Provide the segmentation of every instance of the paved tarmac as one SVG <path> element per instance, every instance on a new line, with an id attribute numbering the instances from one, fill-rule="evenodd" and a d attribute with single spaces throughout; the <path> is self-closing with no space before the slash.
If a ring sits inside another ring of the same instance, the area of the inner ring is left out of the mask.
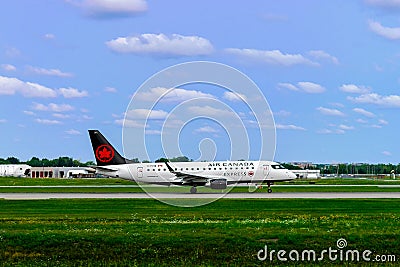
<path id="1" fill-rule="evenodd" d="M 215 199 L 219 198 L 236 199 L 374 199 L 383 198 L 400 199 L 400 192 L 298 192 L 300 193 L 292 192 L 288 193 L 230 193 L 226 194 L 214 193 L 199 193 L 195 194 L 185 193 L 153 193 L 149 195 L 145 193 L 0 193 L 0 199 L 15 200 L 55 199 L 146 199 L 150 198 L 163 199 Z"/>

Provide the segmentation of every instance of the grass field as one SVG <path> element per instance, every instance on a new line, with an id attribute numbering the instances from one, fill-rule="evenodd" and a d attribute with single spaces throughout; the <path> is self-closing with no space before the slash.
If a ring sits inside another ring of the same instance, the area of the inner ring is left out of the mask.
<path id="1" fill-rule="evenodd" d="M 340 238 L 345 238 L 348 244 L 347 249 L 372 250 L 374 255 L 391 255 L 400 252 L 400 200 L 278 200 L 274 199 L 256 200 L 240 200 L 224 199 L 214 202 L 209 205 L 195 208 L 181 208 L 166 205 L 154 200 L 111 200 L 56 200 L 10 201 L 0 200 L 0 261 L 3 266 L 136 266 L 247 266 L 272 265 L 291 266 L 363 265 L 372 266 L 365 262 L 332 262 L 326 258 L 320 262 L 280 262 L 275 258 L 273 262 L 260 262 L 257 258 L 257 252 L 267 245 L 271 249 L 297 250 L 310 249 L 321 251 L 330 247 L 336 248 L 336 241 Z M 386 263 L 385 266 L 396 266 L 396 263 Z"/>
<path id="2" fill-rule="evenodd" d="M 131 181 L 110 178 L 98 179 L 40 179 L 22 178 L 0 177 L 0 193 L 98 193 L 141 193 L 144 191 L 137 184 Z M 335 179 L 297 179 L 289 183 L 285 182 L 277 183 L 272 187 L 274 192 L 400 192 L 400 180 L 377 180 L 355 179 L 348 179 L 339 178 Z M 255 186 L 251 186 L 230 187 L 225 190 L 213 190 L 209 188 L 201 187 L 197 188 L 199 193 L 252 192 L 267 192 L 267 187 L 265 186 L 261 189 L 255 190 Z M 142 185 L 147 192 L 178 192 L 185 193 L 189 192 L 189 187 L 178 187 L 154 186 Z"/>

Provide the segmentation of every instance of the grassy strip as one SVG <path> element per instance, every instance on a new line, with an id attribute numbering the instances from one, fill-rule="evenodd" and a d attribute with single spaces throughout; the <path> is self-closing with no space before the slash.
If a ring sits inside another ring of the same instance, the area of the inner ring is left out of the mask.
<path id="1" fill-rule="evenodd" d="M 0 193 L 144 193 L 143 189 L 139 187 L 69 187 L 64 187 L 51 188 L 45 187 L 33 187 L 11 188 L 0 188 Z M 272 187 L 274 193 L 299 192 L 400 192 L 400 187 L 389 187 L 367 186 L 326 186 L 310 187 L 305 185 L 303 186 L 284 186 L 276 185 Z M 262 189 L 255 189 L 253 185 L 252 187 L 239 187 L 229 188 L 225 190 L 215 190 L 204 187 L 198 187 L 198 193 L 223 193 L 227 192 L 234 193 L 244 193 L 248 192 L 263 193 L 267 193 L 267 187 L 263 187 Z M 144 187 L 146 192 L 156 193 L 188 193 L 190 187 L 172 187 L 160 186 L 158 187 Z"/>
<path id="2" fill-rule="evenodd" d="M 346 238 L 349 249 L 368 249 L 380 254 L 393 254 L 400 251 L 399 229 L 400 215 L 400 200 L 308 200 L 304 199 L 288 200 L 234 200 L 223 199 L 206 206 L 194 208 L 181 208 L 166 205 L 154 200 L 77 200 L 0 201 L 0 261 L 4 265 L 58 266 L 87 265 L 100 266 L 104 265 L 197 266 L 255 266 L 260 264 L 256 257 L 257 252 L 267 244 L 272 249 L 284 249 L 288 251 L 295 249 L 313 249 L 317 251 L 331 247 L 335 248 L 337 239 Z M 272 265 L 283 265 L 310 266 L 310 262 L 283 262 L 274 261 Z M 328 260 L 312 263 L 323 267 L 333 263 Z"/>
<path id="3" fill-rule="evenodd" d="M 75 178 L 75 179 L 46 178 L 26 178 L 4 177 L 0 177 L 0 186 L 65 186 L 72 185 L 76 186 L 97 185 L 135 185 L 136 183 L 132 181 L 115 178 L 106 178 L 84 179 Z M 308 184 L 327 185 L 355 185 L 353 184 L 362 185 L 400 185 L 400 180 L 364 179 L 356 178 L 358 179 L 344 178 L 331 178 L 327 179 L 296 179 L 290 182 L 279 182 L 275 185 L 285 185 L 289 184 L 294 185 L 304 185 Z"/>
<path id="4" fill-rule="evenodd" d="M 82 179 L 77 178 L 73 179 L 49 178 L 27 178 L 5 177 L 0 177 L 0 186 L 52 186 L 81 185 L 125 185 L 123 184 L 129 185 L 136 184 L 135 182 L 121 179 L 109 178 L 104 178 Z"/>

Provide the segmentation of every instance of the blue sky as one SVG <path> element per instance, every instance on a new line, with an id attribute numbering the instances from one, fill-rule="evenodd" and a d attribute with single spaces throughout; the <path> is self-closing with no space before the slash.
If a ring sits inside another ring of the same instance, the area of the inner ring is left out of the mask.
<path id="1" fill-rule="evenodd" d="M 14 156 L 26 161 L 33 156 L 52 158 L 68 156 L 86 161 L 94 159 L 86 129 L 100 129 L 122 151 L 122 121 L 131 97 L 145 80 L 164 68 L 180 63 L 199 60 L 219 62 L 236 68 L 254 81 L 267 99 L 274 116 L 276 127 L 276 146 L 275 161 L 309 161 L 321 163 L 352 162 L 383 162 L 400 163 L 399 144 L 396 137 L 400 104 L 400 4 L 398 0 L 273 1 L 207 1 L 85 0 L 7 0 L 0 3 L 0 127 L 2 141 L 0 145 L 0 157 Z M 224 160 L 229 156 L 225 130 L 211 121 L 198 121 L 182 130 L 181 151 L 193 159 L 199 159 L 198 142 L 213 139 L 218 150 L 217 159 Z M 163 156 L 157 140 L 161 139 L 159 129 L 148 130 L 150 160 Z M 190 86 L 182 89 L 189 95 L 193 93 L 214 94 L 211 88 Z M 243 112 L 240 102 L 224 97 L 233 109 Z M 143 150 L 131 155 L 144 159 Z M 166 107 L 160 106 L 158 110 L 168 112 Z"/>

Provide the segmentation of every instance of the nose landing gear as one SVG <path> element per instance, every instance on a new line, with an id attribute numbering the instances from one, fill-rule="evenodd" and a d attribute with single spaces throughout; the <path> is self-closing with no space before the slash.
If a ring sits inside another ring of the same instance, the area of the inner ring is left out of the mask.
<path id="1" fill-rule="evenodd" d="M 197 193 L 197 189 L 196 186 L 192 186 L 190 189 L 190 193 L 193 194 Z"/>

